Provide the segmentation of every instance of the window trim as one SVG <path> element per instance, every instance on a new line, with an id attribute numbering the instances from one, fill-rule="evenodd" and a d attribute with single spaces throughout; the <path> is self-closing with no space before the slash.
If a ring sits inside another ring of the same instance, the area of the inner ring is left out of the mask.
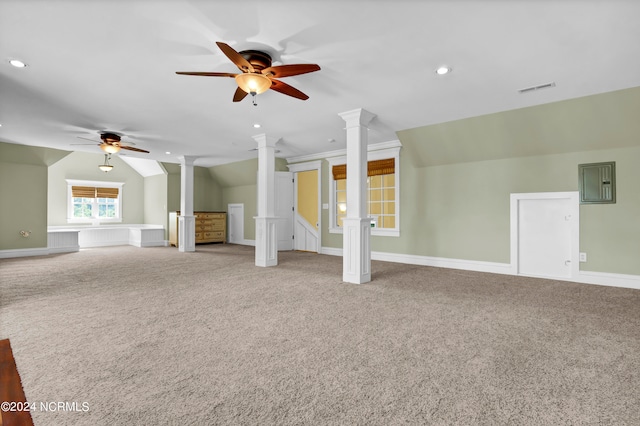
<path id="1" fill-rule="evenodd" d="M 124 182 L 98 181 L 86 180 L 66 179 L 67 187 L 67 223 L 92 224 L 96 225 L 99 223 L 120 223 L 123 221 L 122 216 L 122 192 Z M 74 186 L 87 186 L 105 188 L 118 188 L 117 207 L 117 216 L 113 218 L 89 217 L 91 218 L 77 218 L 73 217 L 74 208 L 73 204 L 72 187 Z"/>
<path id="2" fill-rule="evenodd" d="M 371 228 L 371 236 L 387 236 L 400 237 L 400 154 L 400 146 L 370 151 L 368 151 L 367 158 L 367 162 L 371 161 L 395 158 L 395 191 L 396 195 L 395 204 L 395 228 Z M 343 228 L 336 226 L 335 219 L 336 215 L 335 208 L 335 199 L 336 185 L 331 171 L 334 165 L 339 165 L 346 164 L 346 155 L 343 155 L 335 157 L 327 158 L 329 165 L 328 181 L 329 187 L 329 233 L 336 234 L 343 234 Z"/>

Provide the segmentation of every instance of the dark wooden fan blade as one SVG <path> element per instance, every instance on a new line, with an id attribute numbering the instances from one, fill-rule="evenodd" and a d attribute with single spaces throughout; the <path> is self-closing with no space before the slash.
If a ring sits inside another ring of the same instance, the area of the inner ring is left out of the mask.
<path id="1" fill-rule="evenodd" d="M 252 65 L 241 55 L 234 49 L 227 44 L 222 42 L 215 42 L 222 51 L 238 68 L 244 72 L 253 72 L 255 71 Z"/>
<path id="2" fill-rule="evenodd" d="M 247 95 L 248 94 L 244 91 L 243 91 L 239 86 L 234 93 L 233 102 L 238 102 L 245 98 Z"/>
<path id="3" fill-rule="evenodd" d="M 292 64 L 288 65 L 283 65 L 268 67 L 261 71 L 263 75 L 269 75 L 269 74 L 275 78 L 279 78 L 298 75 L 312 72 L 320 70 L 320 67 L 316 64 Z"/>
<path id="4" fill-rule="evenodd" d="M 79 139 L 81 139 L 93 142 L 97 144 L 98 144 L 102 143 L 100 141 L 96 141 L 96 140 L 83 137 L 79 136 L 76 137 Z"/>
<path id="5" fill-rule="evenodd" d="M 219 72 L 176 72 L 176 74 L 183 75 L 205 76 L 222 77 L 234 77 L 238 74 L 231 73 Z"/>
<path id="6" fill-rule="evenodd" d="M 120 148 L 123 149 L 134 151 L 136 152 L 149 153 L 149 151 L 144 150 L 137 148 L 125 145 L 120 145 Z"/>
<path id="7" fill-rule="evenodd" d="M 291 96 L 303 100 L 307 100 L 309 97 L 305 94 L 299 90 L 285 83 L 278 80 L 272 79 L 272 86 L 269 88 L 286 95 Z"/>

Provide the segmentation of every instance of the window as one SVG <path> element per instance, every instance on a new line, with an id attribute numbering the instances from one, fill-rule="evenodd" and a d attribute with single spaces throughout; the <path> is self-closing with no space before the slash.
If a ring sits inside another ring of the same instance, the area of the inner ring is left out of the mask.
<path id="1" fill-rule="evenodd" d="M 123 183 L 113 182 L 84 181 L 74 180 L 67 180 L 68 192 L 68 222 L 75 223 L 94 222 L 121 222 L 121 214 L 122 210 L 121 199 L 122 189 Z"/>
<path id="2" fill-rule="evenodd" d="M 399 148 L 391 148 L 368 152 L 367 177 L 367 216 L 372 219 L 372 235 L 378 235 L 399 236 Z M 342 220 L 347 216 L 346 205 L 347 196 L 346 191 L 346 157 L 328 158 L 331 172 L 330 193 L 330 233 L 342 233 Z"/>

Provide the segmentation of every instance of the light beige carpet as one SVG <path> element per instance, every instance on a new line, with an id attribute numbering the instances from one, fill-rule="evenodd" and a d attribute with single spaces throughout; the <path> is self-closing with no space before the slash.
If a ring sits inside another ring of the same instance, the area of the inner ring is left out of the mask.
<path id="1" fill-rule="evenodd" d="M 197 246 L 197 253 L 180 253 L 174 248 L 115 247 L 47 257 L 0 260 L 0 338 L 10 338 L 28 400 L 88 403 L 88 411 L 33 412 L 35 425 L 246 425 L 547 424 L 640 424 L 640 291 L 372 261 L 373 282 L 362 285 L 341 283 L 342 258 L 290 251 L 279 255 L 279 267 L 255 268 L 253 247 L 228 245 Z"/>

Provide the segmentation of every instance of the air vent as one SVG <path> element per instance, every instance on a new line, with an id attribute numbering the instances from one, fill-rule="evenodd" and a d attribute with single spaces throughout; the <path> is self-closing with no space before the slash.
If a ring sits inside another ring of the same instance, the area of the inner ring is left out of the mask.
<path id="1" fill-rule="evenodd" d="M 556 86 L 555 82 L 551 82 L 545 84 L 529 87 L 521 89 L 518 90 L 519 93 L 526 93 L 535 91 L 548 88 L 554 87 Z"/>

